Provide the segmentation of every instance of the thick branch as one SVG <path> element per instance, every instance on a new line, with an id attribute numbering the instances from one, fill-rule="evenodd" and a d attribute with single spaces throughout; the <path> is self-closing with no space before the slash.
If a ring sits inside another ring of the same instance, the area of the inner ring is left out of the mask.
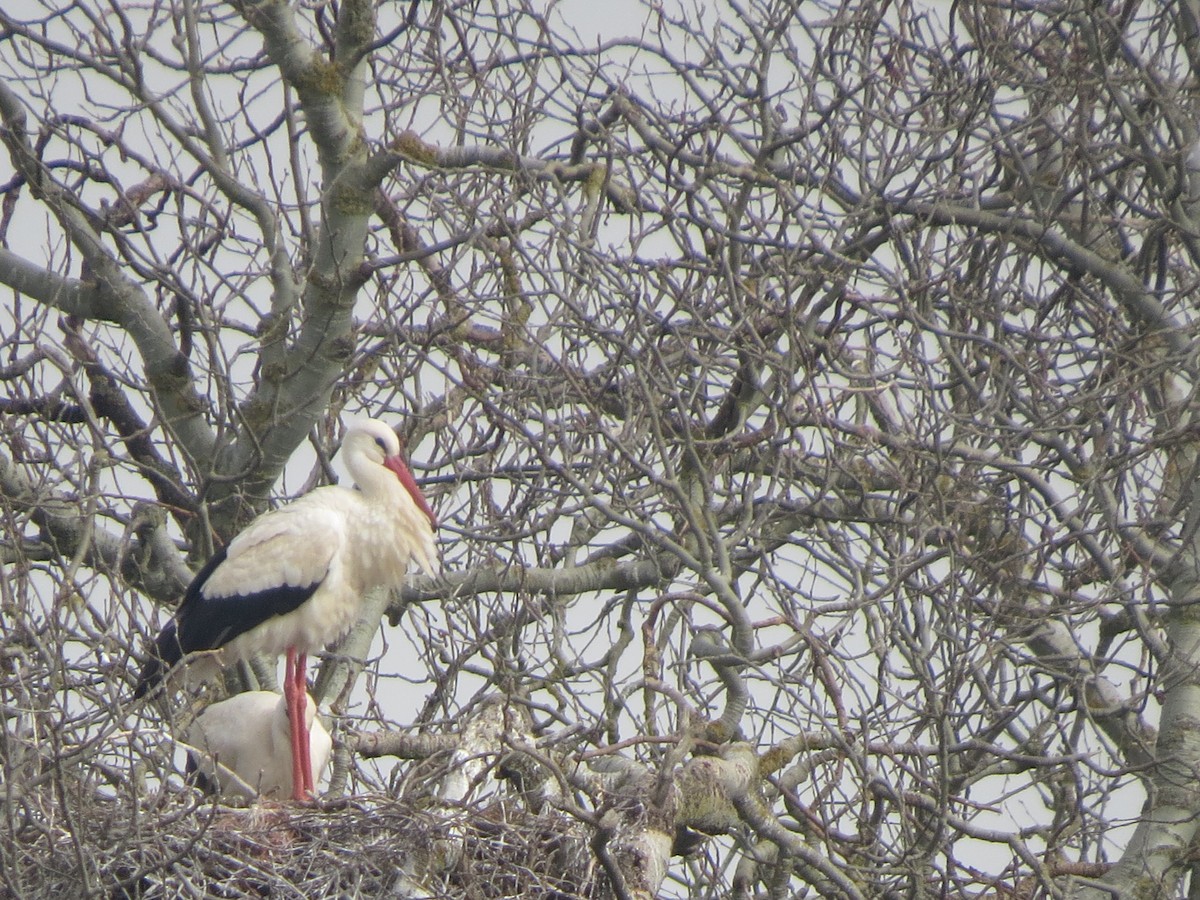
<path id="1" fill-rule="evenodd" d="M 243 16 L 262 34 L 269 56 L 285 79 L 297 92 L 326 176 L 341 168 L 353 143 L 360 141 L 362 91 L 344 94 L 350 74 L 338 62 L 325 59 L 304 37 L 297 26 L 293 7 L 283 0 L 260 0 L 238 4 Z M 363 0 L 354 0 L 344 5 L 340 22 L 339 41 L 347 46 L 348 59 L 353 59 L 353 49 L 369 41 L 373 33 L 373 17 Z M 349 107 L 346 99 L 358 105 Z"/>
<path id="2" fill-rule="evenodd" d="M 302 298 L 303 317 L 297 339 L 280 358 L 279 364 L 265 368 L 258 386 L 243 406 L 245 426 L 231 452 L 220 462 L 220 475 L 250 473 L 236 486 L 259 505 L 290 456 L 325 409 L 333 387 L 352 354 L 353 307 L 363 281 L 362 267 L 368 220 L 373 210 L 376 185 L 364 177 L 365 139 L 361 132 L 362 92 L 350 84 L 361 77 L 361 63 L 347 73 L 338 61 L 325 60 L 299 32 L 292 7 L 280 0 L 240 4 L 244 15 L 262 34 L 269 55 L 297 94 L 320 159 L 324 187 L 320 227 Z M 352 49 L 368 43 L 373 35 L 373 17 L 367 5 L 358 0 L 344 5 L 338 39 Z M 211 496 L 219 500 L 233 490 L 232 486 L 217 484 Z"/>
<path id="3" fill-rule="evenodd" d="M 29 515 L 42 529 L 44 541 L 54 545 L 61 557 L 73 557 L 87 544 L 86 564 L 98 570 L 119 572 L 123 580 L 155 599 L 166 602 L 177 599 L 182 595 L 193 575 L 168 536 L 161 516 L 147 515 L 129 534 L 118 535 L 97 527 L 86 520 L 77 501 L 49 492 L 35 490 L 19 467 L 0 454 L 0 496 L 15 509 Z"/>
<path id="4" fill-rule="evenodd" d="M 30 266 L 1 267 L 16 274 L 12 281 L 39 289 L 38 297 L 45 302 L 67 302 L 87 296 L 95 303 L 96 316 L 124 327 L 140 352 L 147 377 L 164 420 L 179 435 L 194 457 L 204 460 L 212 450 L 213 436 L 199 412 L 202 407 L 194 386 L 189 365 L 177 347 L 170 328 L 141 288 L 129 280 L 71 195 L 49 176 L 27 141 L 25 111 L 16 95 L 0 80 L 0 116 L 4 120 L 0 135 L 7 146 L 16 169 L 23 175 L 36 195 L 47 205 L 95 275 L 95 293 L 78 290 L 59 291 L 68 284 L 48 275 L 36 276 Z M 12 263 L 12 256 L 6 253 L 5 262 Z"/>
<path id="5" fill-rule="evenodd" d="M 358 732 L 350 738 L 354 751 L 365 758 L 377 758 L 385 756 L 391 756 L 403 759 L 418 760 L 427 759 L 437 754 L 452 751 L 459 745 L 459 735 L 452 733 L 424 734 L 411 734 L 395 731 Z"/>
<path id="6" fill-rule="evenodd" d="M 670 559 L 639 560 L 620 563 L 610 559 L 565 569 L 525 568 L 511 566 L 502 570 L 476 569 L 449 573 L 436 580 L 423 576 L 413 580 L 402 590 L 400 602 L 389 608 L 388 616 L 399 617 L 408 603 L 500 592 L 546 593 L 557 598 L 601 590 L 626 590 L 650 587 L 661 583 L 667 572 L 672 571 Z"/>
<path id="7" fill-rule="evenodd" d="M 1008 215 L 947 203 L 897 202 L 896 209 L 937 224 L 967 225 L 992 233 L 1023 238 L 1036 246 L 1050 258 L 1074 270 L 1093 276 L 1106 285 L 1127 309 L 1134 320 L 1141 322 L 1147 330 L 1159 336 L 1181 362 L 1192 358 L 1188 333 L 1145 285 L 1121 264 L 1106 258 L 1073 241 L 1056 229 L 1034 220 L 1014 215 Z"/>

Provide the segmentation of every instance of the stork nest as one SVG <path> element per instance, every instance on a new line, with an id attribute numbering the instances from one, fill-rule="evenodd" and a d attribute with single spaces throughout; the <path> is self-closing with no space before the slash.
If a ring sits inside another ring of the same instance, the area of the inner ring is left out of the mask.
<path id="1" fill-rule="evenodd" d="M 74 809 L 71 822 L 33 822 L 7 832 L 2 849 L 4 892 L 20 897 L 101 896 L 110 898 L 205 897 L 223 898 L 270 897 L 274 900 L 344 896 L 409 896 L 425 898 L 490 898 L 515 897 L 592 900 L 612 896 L 580 822 L 553 811 L 534 814 L 501 801 L 472 812 L 414 810 L 391 798 L 374 797 L 310 806 L 261 803 L 241 810 L 197 799 L 192 792 L 162 796 L 155 809 L 135 808 L 119 800 Z"/>

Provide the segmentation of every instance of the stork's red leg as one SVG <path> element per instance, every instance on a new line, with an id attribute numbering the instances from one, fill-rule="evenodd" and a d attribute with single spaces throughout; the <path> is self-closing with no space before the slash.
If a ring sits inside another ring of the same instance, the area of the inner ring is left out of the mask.
<path id="1" fill-rule="evenodd" d="M 303 763 L 305 754 L 300 742 L 307 743 L 308 732 L 305 727 L 304 706 L 306 689 L 303 667 L 305 663 L 303 654 L 297 659 L 295 648 L 288 648 L 286 659 L 284 686 L 285 703 L 288 715 L 292 758 L 293 799 L 297 801 L 306 800 L 309 796 L 305 789 L 305 783 L 308 779 L 304 777 Z M 301 691 L 297 697 L 296 686 L 297 682 L 296 673 L 299 667 Z"/>
<path id="2" fill-rule="evenodd" d="M 304 792 L 306 799 L 315 795 L 315 788 L 311 755 L 311 735 L 307 723 L 307 714 L 306 705 L 308 701 L 308 696 L 306 674 L 306 654 L 300 653 L 297 657 L 296 684 L 298 719 L 300 723 L 301 739 L 299 743 Z"/>

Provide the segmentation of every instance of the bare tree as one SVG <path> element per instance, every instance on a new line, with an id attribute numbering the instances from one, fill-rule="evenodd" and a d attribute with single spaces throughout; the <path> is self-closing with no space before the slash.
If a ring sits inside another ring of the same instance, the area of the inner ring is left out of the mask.
<path id="1" fill-rule="evenodd" d="M 0 365 L 3 778 L 0 878 L 16 897 L 71 890 L 134 896 L 229 890 L 295 897 L 385 891 L 414 896 L 1176 897 L 1194 885 L 1200 802 L 1200 515 L 1196 271 L 1200 256 L 1200 8 L 1194 3 L 645 3 L 614 13 L 559 4 L 194 2 L 42 2 L 0 11 L 0 129 L 10 166 L 0 190 Z M 418 478 L 438 509 L 446 575 L 370 601 L 362 625 L 325 658 L 314 693 L 335 721 L 338 759 L 326 804 L 311 809 L 229 814 L 174 778 L 171 735 L 192 704 L 130 705 L 132 672 L 199 561 L 270 503 L 332 478 L 343 415 L 374 414 L 401 427 Z"/>

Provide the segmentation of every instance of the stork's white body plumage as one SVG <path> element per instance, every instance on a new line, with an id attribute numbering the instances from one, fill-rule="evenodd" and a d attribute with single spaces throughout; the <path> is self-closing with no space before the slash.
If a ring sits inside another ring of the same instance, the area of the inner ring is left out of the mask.
<path id="1" fill-rule="evenodd" d="M 155 657 L 143 668 L 135 696 L 141 696 L 162 679 L 165 670 L 193 651 L 209 651 L 201 677 L 211 673 L 213 661 L 223 666 L 256 653 L 275 655 L 286 652 L 288 664 L 283 688 L 294 726 L 303 714 L 306 656 L 343 636 L 358 618 L 363 595 L 372 589 L 401 586 L 412 560 L 432 576 L 438 571 L 433 513 L 400 455 L 399 441 L 390 427 L 374 420 L 359 420 L 348 429 L 340 456 L 358 488 L 321 487 L 283 507 L 263 514 L 233 539 L 198 572 L 174 618 L 157 638 Z M 295 740 L 293 764 L 298 778 L 311 791 L 311 777 L 306 775 L 307 740 Z M 297 788 L 293 795 L 300 800 L 304 788 Z M 307 733 L 295 726 L 293 736 Z"/>
<path id="2" fill-rule="evenodd" d="M 200 773 L 206 786 L 223 796 L 281 798 L 294 796 L 290 726 L 286 700 L 280 693 L 249 690 L 204 708 L 185 734 L 184 739 L 189 748 L 190 769 Z M 310 695 L 306 696 L 305 721 L 311 748 L 311 776 L 314 785 L 319 781 L 331 755 L 333 740 L 316 715 L 316 705 Z"/>
<path id="3" fill-rule="evenodd" d="M 428 574 L 436 575 L 437 567 L 432 528 L 427 518 L 406 515 L 404 497 L 381 498 L 359 491 L 333 486 L 320 488 L 256 520 L 229 543 L 223 563 L 215 569 L 204 584 L 204 596 L 215 599 L 251 595 L 282 586 L 297 588 L 317 584 L 314 594 L 293 611 L 272 618 L 228 642 L 222 649 L 226 661 L 259 652 L 277 656 L 293 646 L 298 652 L 315 653 L 332 640 L 344 635 L 356 621 L 363 594 L 375 587 L 402 585 L 411 558 Z M 397 488 L 399 483 L 387 472 Z"/>

